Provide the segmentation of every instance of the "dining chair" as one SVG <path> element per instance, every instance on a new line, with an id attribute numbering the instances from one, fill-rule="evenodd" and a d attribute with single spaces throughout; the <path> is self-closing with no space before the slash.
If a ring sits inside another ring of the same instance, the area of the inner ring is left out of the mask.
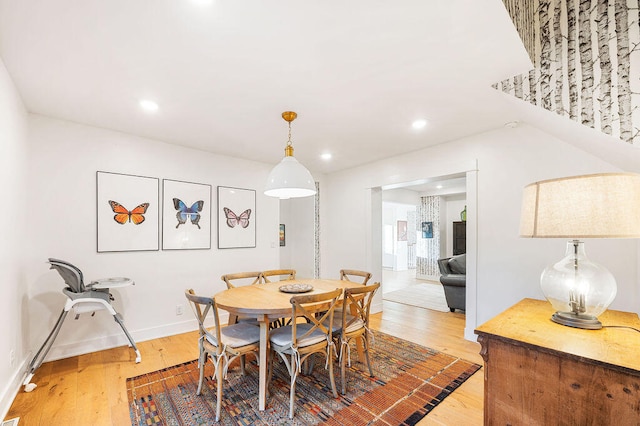
<path id="1" fill-rule="evenodd" d="M 262 272 L 243 272 L 239 273 L 233 273 L 222 275 L 221 278 L 226 284 L 228 289 L 234 288 L 238 286 L 262 284 L 263 280 L 262 276 Z M 230 315 L 229 316 L 228 324 L 230 325 L 238 323 L 249 323 L 257 326 L 258 322 L 256 318 L 245 316 Z"/>
<path id="2" fill-rule="evenodd" d="M 346 269 L 340 269 L 340 279 L 343 280 L 355 282 L 359 282 L 365 286 L 371 277 L 371 273 L 365 271 Z"/>
<path id="3" fill-rule="evenodd" d="M 221 278 L 225 283 L 229 289 L 239 286 L 246 285 L 253 285 L 262 283 L 262 272 L 242 272 L 240 273 L 233 273 L 222 275 Z"/>
<path id="4" fill-rule="evenodd" d="M 356 282 L 366 286 L 371 277 L 371 273 L 364 271 L 349 269 L 340 269 L 340 279 L 345 281 Z M 343 306 L 338 306 L 336 309 L 335 314 L 337 317 L 341 317 L 343 308 Z"/>
<path id="5" fill-rule="evenodd" d="M 268 283 L 272 281 L 268 277 L 279 277 L 278 281 L 295 280 L 296 270 L 292 269 L 280 269 L 278 270 L 268 270 L 262 272 L 263 280 L 264 283 Z"/>
<path id="6" fill-rule="evenodd" d="M 272 282 L 269 278 L 277 277 L 278 279 L 275 281 L 287 281 L 295 279 L 296 270 L 292 269 L 280 269 L 278 270 L 271 270 L 263 271 L 262 274 L 263 283 L 268 283 Z M 270 328 L 276 328 L 288 324 L 288 319 L 284 318 L 274 319 L 270 324 Z"/>
<path id="7" fill-rule="evenodd" d="M 226 375 L 229 364 L 236 358 L 241 357 L 242 371 L 244 375 L 244 358 L 247 353 L 255 352 L 258 359 L 260 334 L 259 328 L 249 324 L 242 323 L 221 327 L 218 312 L 214 298 L 196 295 L 192 289 L 185 290 L 185 295 L 191 305 L 199 325 L 199 357 L 198 361 L 199 373 L 199 379 L 197 391 L 197 395 L 201 394 L 204 377 L 204 371 L 207 359 L 210 358 L 214 367 L 214 376 L 217 382 L 216 423 L 220 420 L 223 381 Z M 206 329 L 205 320 L 210 312 L 214 315 L 214 329 Z"/>
<path id="8" fill-rule="evenodd" d="M 292 419 L 294 414 L 295 394 L 295 385 L 297 376 L 301 373 L 301 366 L 310 355 L 317 353 L 325 354 L 326 366 L 329 370 L 330 381 L 334 397 L 338 397 L 334 378 L 333 365 L 334 344 L 332 339 L 333 319 L 334 308 L 344 292 L 339 288 L 334 291 L 318 294 L 293 296 L 290 300 L 292 306 L 291 313 L 291 323 L 271 331 L 269 339 L 270 343 L 269 381 L 273 371 L 273 360 L 275 352 L 282 358 L 291 378 L 290 387 L 290 405 L 289 418 Z M 297 322 L 302 318 L 307 322 Z"/>
<path id="9" fill-rule="evenodd" d="M 361 339 L 366 360 L 371 378 L 374 376 L 369 354 L 371 332 L 369 326 L 370 307 L 374 295 L 380 286 L 380 283 L 375 283 L 370 285 L 353 288 L 348 288 L 344 289 L 343 307 L 339 321 L 334 331 L 333 335 L 340 343 L 339 361 L 341 368 L 341 376 L 342 384 L 341 393 L 346 394 L 346 365 L 351 366 L 350 348 L 349 344 L 352 339 Z"/>

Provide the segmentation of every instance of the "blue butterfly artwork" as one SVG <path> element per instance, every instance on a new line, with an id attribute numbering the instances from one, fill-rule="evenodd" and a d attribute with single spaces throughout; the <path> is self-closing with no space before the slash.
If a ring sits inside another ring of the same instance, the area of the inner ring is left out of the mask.
<path id="1" fill-rule="evenodd" d="M 200 212 L 202 211 L 204 204 L 203 200 L 196 201 L 191 207 L 187 207 L 187 205 L 181 200 L 177 198 L 173 198 L 174 207 L 177 211 L 176 216 L 178 223 L 176 226 L 176 228 L 190 220 L 192 224 L 196 225 L 200 230 L 201 228 L 199 224 L 200 218 Z"/>

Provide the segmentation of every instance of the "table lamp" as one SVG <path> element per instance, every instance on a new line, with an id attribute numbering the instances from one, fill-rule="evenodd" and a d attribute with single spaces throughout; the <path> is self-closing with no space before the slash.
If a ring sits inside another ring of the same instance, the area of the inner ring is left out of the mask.
<path id="1" fill-rule="evenodd" d="M 591 261 L 586 256 L 582 238 L 640 238 L 640 175 L 632 173 L 606 173 L 568 177 L 541 181 L 527 185 L 524 189 L 521 215 L 520 236 L 535 238 L 570 238 L 564 258 L 544 270 L 541 276 L 541 290 L 556 311 L 551 318 L 554 322 L 568 326 L 587 329 L 600 329 L 602 325 L 597 317 L 604 312 L 615 298 L 617 287 L 613 276 L 606 268 Z"/>

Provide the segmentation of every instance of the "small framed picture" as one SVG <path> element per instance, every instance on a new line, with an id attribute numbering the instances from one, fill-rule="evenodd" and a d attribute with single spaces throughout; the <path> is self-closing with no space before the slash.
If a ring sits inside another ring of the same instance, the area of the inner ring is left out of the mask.
<path id="1" fill-rule="evenodd" d="M 422 222 L 422 238 L 433 238 L 433 222 Z"/>
<path id="2" fill-rule="evenodd" d="M 397 241 L 407 241 L 407 221 L 397 221 Z"/>
<path id="3" fill-rule="evenodd" d="M 279 227 L 279 244 L 281 247 L 285 246 L 286 242 L 285 228 L 285 224 L 280 224 Z"/>

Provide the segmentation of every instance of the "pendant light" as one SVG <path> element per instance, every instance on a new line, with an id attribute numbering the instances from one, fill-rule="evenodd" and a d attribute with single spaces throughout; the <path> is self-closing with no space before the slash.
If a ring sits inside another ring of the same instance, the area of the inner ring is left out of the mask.
<path id="1" fill-rule="evenodd" d="M 297 113 L 290 111 L 286 111 L 282 113 L 282 118 L 288 122 L 289 130 L 287 144 L 285 148 L 285 156 L 278 165 L 273 168 L 268 177 L 264 192 L 265 195 L 285 199 L 311 196 L 316 193 L 315 182 L 311 174 L 302 164 L 297 161 L 293 155 L 294 150 L 292 145 L 291 136 L 291 122 L 297 118 Z"/>

